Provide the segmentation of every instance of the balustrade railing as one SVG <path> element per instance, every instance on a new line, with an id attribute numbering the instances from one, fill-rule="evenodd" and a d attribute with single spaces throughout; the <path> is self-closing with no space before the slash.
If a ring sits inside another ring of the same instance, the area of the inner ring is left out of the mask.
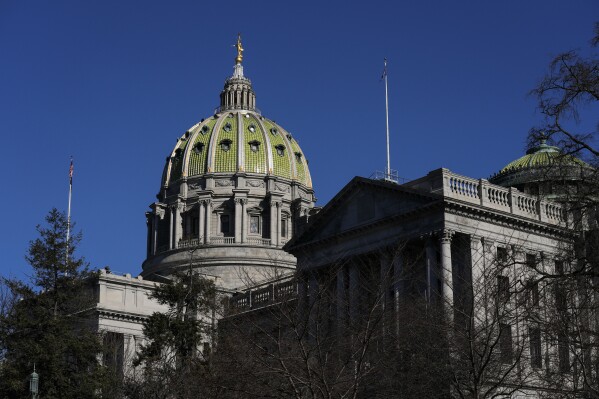
<path id="1" fill-rule="evenodd" d="M 211 237 L 210 240 L 210 244 L 234 244 L 235 242 L 235 238 L 233 237 Z"/>
<path id="2" fill-rule="evenodd" d="M 247 244 L 255 245 L 259 245 L 270 246 L 271 242 L 271 240 L 266 238 L 260 238 L 252 237 L 248 237 L 246 240 Z"/>
<path id="3" fill-rule="evenodd" d="M 446 197 L 457 199 L 466 202 L 514 214 L 520 216 L 534 219 L 553 224 L 564 224 L 566 220 L 566 213 L 563 205 L 521 192 L 514 188 L 507 188 L 491 184 L 485 179 L 475 179 L 456 174 L 446 169 L 442 169 L 432 172 L 425 177 L 406 184 L 409 187 L 428 190 L 434 193 L 439 193 Z"/>
<path id="4" fill-rule="evenodd" d="M 237 293 L 231 296 L 228 301 L 228 313 L 237 313 L 266 306 L 281 301 L 294 298 L 297 292 L 296 281 L 290 279 L 288 280 L 254 288 L 242 293 Z"/>
<path id="5" fill-rule="evenodd" d="M 202 243 L 202 239 L 201 237 L 199 238 L 185 239 L 181 239 L 178 243 L 177 247 L 180 248 L 190 248 L 200 246 Z"/>

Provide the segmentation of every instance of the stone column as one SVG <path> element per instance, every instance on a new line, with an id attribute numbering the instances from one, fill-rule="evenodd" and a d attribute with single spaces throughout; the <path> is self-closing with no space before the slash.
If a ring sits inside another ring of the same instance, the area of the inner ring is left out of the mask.
<path id="1" fill-rule="evenodd" d="M 210 244 L 211 238 L 211 232 L 212 210 L 212 202 L 209 198 L 208 200 L 204 200 L 205 210 L 205 223 L 204 240 L 205 244 Z"/>
<path id="2" fill-rule="evenodd" d="M 349 298 L 349 312 L 350 322 L 353 326 L 358 320 L 360 310 L 360 298 L 361 294 L 360 279 L 360 271 L 358 266 L 355 262 L 351 262 L 349 266 L 349 290 L 348 294 Z"/>
<path id="3" fill-rule="evenodd" d="M 277 246 L 281 246 L 281 229 L 282 217 L 281 213 L 282 209 L 282 202 L 279 202 L 277 206 L 277 224 L 276 228 L 277 234 L 276 232 L 277 238 Z"/>
<path id="4" fill-rule="evenodd" d="M 426 298 L 429 303 L 431 303 L 438 298 L 441 293 L 437 291 L 437 277 L 438 271 L 436 247 L 435 243 L 432 237 L 428 236 L 426 243 L 425 253 L 426 257 Z"/>
<path id="5" fill-rule="evenodd" d="M 451 248 L 451 242 L 454 232 L 446 229 L 442 231 L 440 239 L 441 247 L 441 261 L 442 291 L 442 297 L 444 306 L 448 309 L 447 315 L 451 321 L 453 318 L 453 310 L 454 298 L 453 293 L 454 289 L 453 280 L 453 270 Z"/>
<path id="6" fill-rule="evenodd" d="M 340 266 L 336 274 L 336 324 L 339 336 L 343 336 L 345 331 L 346 324 L 347 318 L 347 297 L 345 268 L 346 267 Z"/>
<path id="7" fill-rule="evenodd" d="M 235 204 L 235 220 L 234 225 L 235 239 L 235 243 L 240 243 L 241 241 L 242 219 L 242 199 L 238 198 L 234 198 Z"/>
<path id="8" fill-rule="evenodd" d="M 152 243 L 153 233 L 153 214 L 150 212 L 146 212 L 147 234 L 147 255 L 145 256 L 150 257 L 153 253 L 153 247 Z"/>
<path id="9" fill-rule="evenodd" d="M 465 310 L 466 314 L 470 314 L 472 310 L 482 316 L 484 309 L 477 305 L 477 309 L 472 309 L 472 307 L 476 302 L 478 304 L 481 300 L 485 300 L 484 295 L 484 269 L 484 253 L 480 236 L 470 235 L 470 273 L 466 273 L 467 283 L 464 285 L 468 291 L 468 292 L 464 299 L 466 308 Z"/>
<path id="10" fill-rule="evenodd" d="M 247 206 L 248 200 L 244 198 L 245 199 L 241 199 L 241 216 L 242 220 L 241 227 L 241 240 L 242 244 L 247 242 L 248 224 Z"/>
<path id="11" fill-rule="evenodd" d="M 153 217 L 152 232 L 152 255 L 155 255 L 157 252 L 157 248 L 158 238 L 157 240 L 158 232 L 158 226 L 160 218 L 160 217 L 157 210 L 155 210 L 154 213 Z"/>
<path id="12" fill-rule="evenodd" d="M 175 219 L 175 224 L 174 228 L 175 232 L 175 240 L 173 246 L 175 248 L 177 248 L 179 241 L 182 237 L 182 222 L 181 213 L 183 210 L 183 203 L 182 203 L 178 201 L 175 206 L 174 208 L 175 216 L 174 221 Z"/>
<path id="13" fill-rule="evenodd" d="M 198 203 L 198 244 L 204 244 L 205 242 L 205 200 L 199 200 Z"/>
<path id="14" fill-rule="evenodd" d="M 277 222 L 278 208 L 280 203 L 279 201 L 271 200 L 270 203 L 270 231 L 271 245 L 276 246 L 280 245 L 279 244 L 278 220 Z"/>
<path id="15" fill-rule="evenodd" d="M 174 234 L 175 220 L 175 216 L 176 212 L 174 208 L 170 206 L 169 210 L 170 214 L 169 221 L 169 249 L 173 249 L 174 248 L 173 244 L 175 241 Z"/>

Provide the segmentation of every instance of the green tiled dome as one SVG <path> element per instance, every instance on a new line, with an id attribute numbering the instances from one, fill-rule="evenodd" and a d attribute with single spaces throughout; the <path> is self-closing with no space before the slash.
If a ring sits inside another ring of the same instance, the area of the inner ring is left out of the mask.
<path id="1" fill-rule="evenodd" d="M 167 160 L 162 179 L 162 187 L 166 187 L 185 178 L 190 178 L 210 174 L 227 174 L 232 175 L 238 173 L 257 174 L 273 176 L 296 182 L 311 189 L 312 184 L 307 161 L 296 139 L 287 131 L 273 121 L 263 117 L 255 105 L 255 94 L 250 80 L 244 76 L 240 55 L 237 56 L 233 75 L 226 79 L 224 87 L 220 95 L 220 106 L 212 117 L 201 121 L 189 129 L 178 141 Z"/>
<path id="2" fill-rule="evenodd" d="M 543 142 L 538 146 L 527 151 L 527 154 L 520 158 L 511 162 L 502 169 L 500 170 L 499 174 L 509 173 L 510 172 L 525 169 L 550 166 L 559 163 L 563 165 L 582 166 L 588 166 L 585 162 L 571 155 L 564 155 L 558 147 L 550 146 Z"/>
<path id="3" fill-rule="evenodd" d="M 313 188 L 306 158 L 295 138 L 284 128 L 254 111 L 246 110 L 226 110 L 191 127 L 177 142 L 167 162 L 162 182 L 163 187 L 177 182 L 183 177 L 190 178 L 208 173 L 221 174 L 234 174 L 240 172 L 252 174 L 272 175 L 297 182 L 309 188 Z"/>

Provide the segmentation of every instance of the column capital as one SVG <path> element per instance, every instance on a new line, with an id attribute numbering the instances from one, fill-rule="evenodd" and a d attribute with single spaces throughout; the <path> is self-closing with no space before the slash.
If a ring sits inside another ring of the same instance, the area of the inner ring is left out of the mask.
<path id="1" fill-rule="evenodd" d="M 273 200 L 271 200 L 270 203 L 271 207 L 272 206 L 280 207 L 281 205 L 281 201 Z"/>
<path id="2" fill-rule="evenodd" d="M 247 198 L 234 198 L 234 202 L 237 204 L 246 205 L 248 202 Z"/>
<path id="3" fill-rule="evenodd" d="M 450 243 L 455 233 L 455 231 L 448 229 L 444 229 L 439 232 L 440 238 L 441 243 Z"/>

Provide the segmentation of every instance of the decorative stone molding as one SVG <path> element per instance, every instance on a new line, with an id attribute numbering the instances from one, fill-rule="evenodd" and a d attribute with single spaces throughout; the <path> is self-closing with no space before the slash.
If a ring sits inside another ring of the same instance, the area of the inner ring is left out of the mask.
<path id="1" fill-rule="evenodd" d="M 446 242 L 450 243 L 455 233 L 453 230 L 447 229 L 443 229 L 440 233 L 440 240 L 442 243 Z"/>
<path id="2" fill-rule="evenodd" d="M 290 188 L 289 186 L 276 183 L 275 182 L 275 186 L 276 190 L 283 192 L 285 192 L 289 193 L 290 192 Z"/>
<path id="3" fill-rule="evenodd" d="M 235 184 L 233 180 L 216 180 L 215 182 L 215 186 L 220 187 L 225 187 L 234 186 L 234 184 Z"/>
<path id="4" fill-rule="evenodd" d="M 188 184 L 188 188 L 192 190 L 202 190 L 203 188 L 203 187 L 200 182 L 193 182 Z"/>
<path id="5" fill-rule="evenodd" d="M 265 187 L 265 182 L 263 181 L 251 180 L 247 180 L 245 184 L 247 186 L 245 187 L 263 188 Z"/>

